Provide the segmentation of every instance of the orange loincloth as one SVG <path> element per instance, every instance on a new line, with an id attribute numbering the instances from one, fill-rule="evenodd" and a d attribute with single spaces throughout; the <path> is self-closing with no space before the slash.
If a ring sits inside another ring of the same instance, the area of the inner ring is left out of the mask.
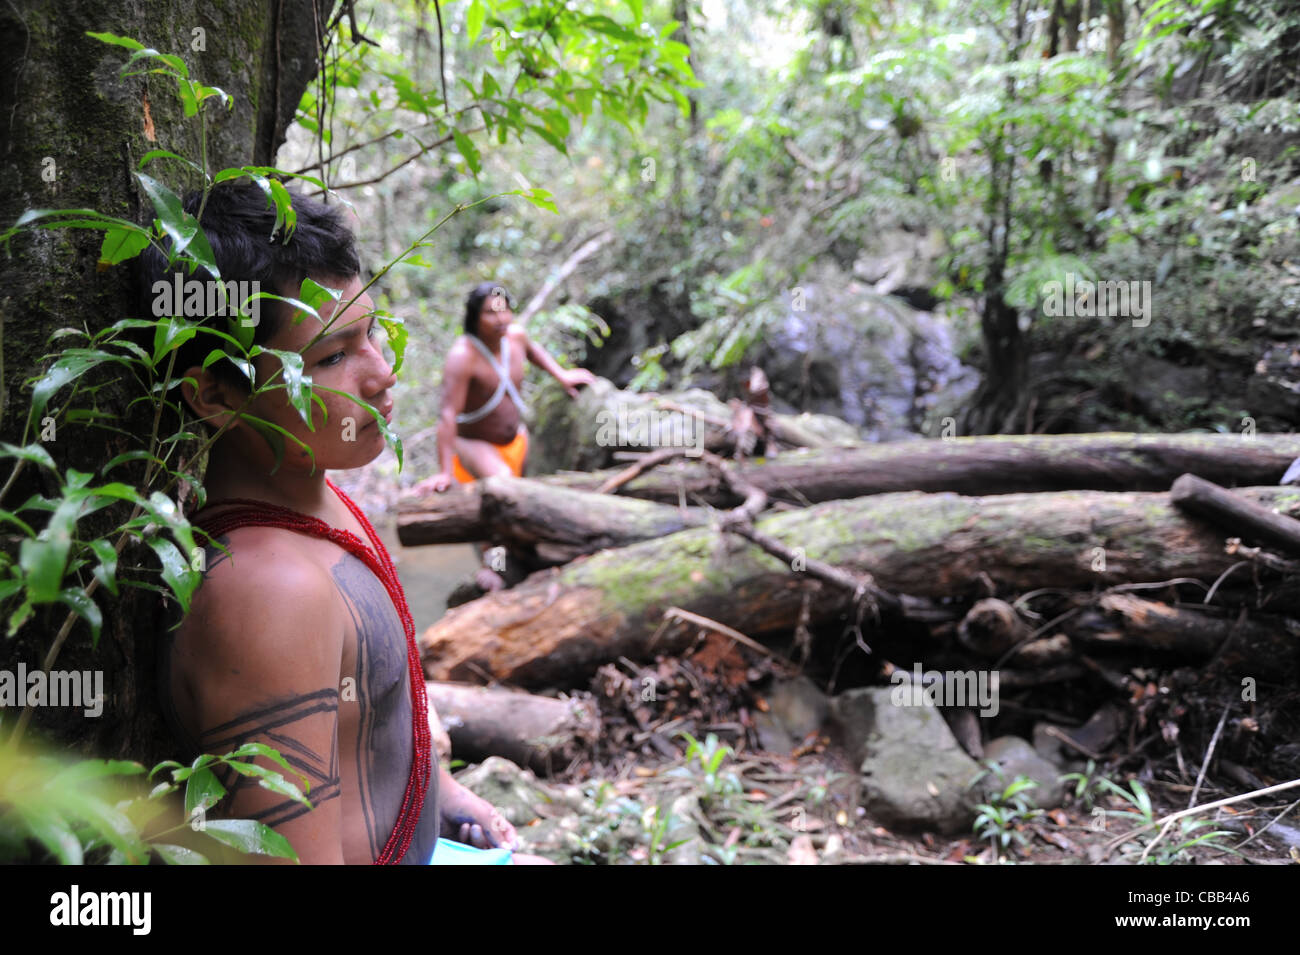
<path id="1" fill-rule="evenodd" d="M 528 438 L 526 430 L 520 429 L 513 440 L 505 445 L 494 445 L 499 455 L 515 475 L 522 477 L 523 469 L 528 449 Z M 456 480 L 461 483 L 471 483 L 477 479 L 462 466 L 458 455 L 453 455 L 453 474 Z"/>

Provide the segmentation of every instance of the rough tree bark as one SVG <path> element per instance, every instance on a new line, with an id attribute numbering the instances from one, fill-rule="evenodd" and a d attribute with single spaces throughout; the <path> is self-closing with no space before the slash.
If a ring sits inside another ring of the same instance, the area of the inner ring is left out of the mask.
<path id="1" fill-rule="evenodd" d="M 121 4 L 96 0 L 18 0 L 0 6 L 0 227 L 8 227 L 28 208 L 84 208 L 139 221 L 152 215 L 131 174 L 146 151 L 162 147 L 193 158 L 199 156 L 199 122 L 184 121 L 172 79 L 153 76 L 119 77 L 128 52 L 85 36 L 87 31 L 117 33 L 185 59 L 194 78 L 223 89 L 234 98 L 234 110 L 210 110 L 207 153 L 214 168 L 271 161 L 307 84 L 316 73 L 317 25 L 326 23 L 334 0 L 159 0 Z M 21 444 L 26 414 L 25 378 L 43 366 L 50 332 L 67 325 L 97 330 L 135 312 L 128 268 L 96 269 L 101 233 L 69 230 L 28 233 L 14 239 L 0 281 L 0 328 L 5 372 L 0 389 L 0 440 Z M 161 726 L 155 703 L 153 593 L 131 590 L 110 608 L 97 651 L 76 630 L 55 666 L 63 669 L 103 669 L 106 699 L 103 717 L 89 722 L 48 707 L 37 713 L 35 724 L 90 750 L 148 759 L 175 749 Z M 107 432 L 56 421 L 56 439 L 46 446 L 60 466 L 92 471 L 127 446 Z M 6 666 L 19 659 L 35 665 L 63 615 L 50 612 L 0 651 Z M 101 407 L 118 415 L 124 428 L 141 434 L 142 405 L 127 416 L 120 391 L 101 394 Z M 10 506 L 35 492 L 51 493 L 37 481 L 19 481 L 2 504 Z M 174 163 L 158 174 L 180 192 L 199 183 L 181 178 L 183 168 Z"/>

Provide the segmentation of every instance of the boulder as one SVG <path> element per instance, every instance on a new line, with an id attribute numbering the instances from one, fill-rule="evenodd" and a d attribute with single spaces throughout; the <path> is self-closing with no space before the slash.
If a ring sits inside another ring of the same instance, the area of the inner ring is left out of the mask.
<path id="1" fill-rule="evenodd" d="M 953 834 L 969 828 L 974 816 L 971 783 L 979 774 L 981 767 L 962 750 L 936 707 L 929 703 L 921 692 L 911 693 L 908 687 L 854 689 L 832 699 L 831 712 L 839 733 L 860 768 L 863 808 L 882 823 L 902 828 L 935 830 Z"/>
<path id="2" fill-rule="evenodd" d="M 809 678 L 802 675 L 789 680 L 776 680 L 767 695 L 770 713 L 793 739 L 797 743 L 820 731 L 829 713 L 829 700 L 823 691 Z"/>
<path id="3" fill-rule="evenodd" d="M 1000 791 L 1016 778 L 1023 775 L 1039 783 L 1030 793 L 1037 808 L 1050 809 L 1061 805 L 1065 792 L 1065 786 L 1060 779 L 1061 772 L 1058 767 L 1038 753 L 1032 745 L 1019 737 L 1008 736 L 992 740 L 985 748 L 985 762 L 995 764 L 1002 773 L 1002 780 L 993 773 L 981 780 L 980 789 L 985 797 L 991 797 L 996 789 Z"/>

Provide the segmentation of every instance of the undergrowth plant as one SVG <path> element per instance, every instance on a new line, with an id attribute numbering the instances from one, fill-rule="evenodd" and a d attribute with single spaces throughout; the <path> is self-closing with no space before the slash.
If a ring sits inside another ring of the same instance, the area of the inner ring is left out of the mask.
<path id="1" fill-rule="evenodd" d="M 989 842 L 995 862 L 1002 861 L 999 854 L 1015 846 L 1022 848 L 1028 845 L 1030 837 L 1024 826 L 1043 816 L 1043 810 L 1036 808 L 1031 791 L 1039 786 L 1037 782 L 1023 775 L 1007 782 L 1005 775 L 996 765 L 990 764 L 986 772 L 977 777 L 973 785 L 986 775 L 993 774 L 1003 786 L 994 790 L 987 802 L 976 805 L 977 815 L 972 827 L 979 839 Z"/>

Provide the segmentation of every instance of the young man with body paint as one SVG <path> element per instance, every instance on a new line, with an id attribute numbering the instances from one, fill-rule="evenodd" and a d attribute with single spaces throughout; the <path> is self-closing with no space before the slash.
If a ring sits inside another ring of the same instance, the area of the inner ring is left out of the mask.
<path id="1" fill-rule="evenodd" d="M 289 237 L 275 230 L 276 210 L 253 184 L 224 184 L 212 189 L 201 221 L 223 280 L 256 280 L 265 292 L 301 299 L 306 278 L 342 293 L 319 309 L 320 320 L 275 299 L 263 299 L 253 341 L 263 347 L 298 353 L 315 389 L 310 426 L 288 400 L 279 357 L 265 352 L 253 359 L 256 384 L 276 383 L 250 399 L 250 381 L 234 361 L 204 362 L 218 339 L 200 333 L 177 357 L 186 405 L 210 428 L 226 428 L 211 450 L 204 480 L 208 505 L 190 519 L 226 549 L 208 546 L 203 580 L 181 625 L 162 639 L 159 673 L 162 705 L 176 734 L 193 752 L 223 754 L 249 741 L 271 745 L 310 780 L 311 809 L 240 776 L 231 778 L 219 814 L 260 820 L 287 838 L 303 863 L 430 863 L 439 836 L 454 836 L 480 849 L 512 850 L 518 843 L 514 828 L 485 801 L 468 792 L 439 767 L 429 744 L 428 713 L 411 620 L 386 552 L 361 511 L 325 477 L 328 470 L 359 468 L 379 455 L 386 443 L 374 415 L 347 392 L 391 420 L 395 377 L 381 349 L 373 302 L 363 291 L 354 239 L 338 210 L 295 195 L 296 227 Z M 146 257 L 144 290 L 169 277 L 160 255 Z M 264 433 L 268 428 L 285 437 L 281 463 Z M 509 851 L 496 851 L 491 861 L 508 862 Z M 198 212 L 197 195 L 186 203 L 191 215 Z M 546 861 L 516 854 L 515 863 Z"/>

